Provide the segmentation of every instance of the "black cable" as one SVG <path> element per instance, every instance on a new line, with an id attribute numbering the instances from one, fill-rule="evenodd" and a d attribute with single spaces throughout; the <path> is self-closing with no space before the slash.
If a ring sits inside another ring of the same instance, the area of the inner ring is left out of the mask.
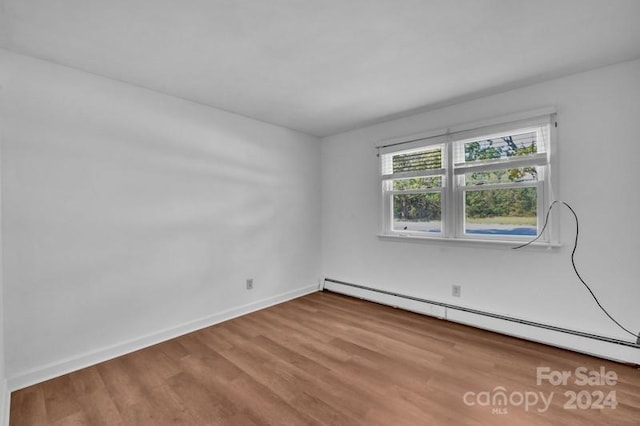
<path id="1" fill-rule="evenodd" d="M 515 250 L 522 248 L 527 246 L 533 243 L 539 239 L 543 234 L 547 226 L 549 219 L 549 218 L 551 211 L 555 204 L 560 202 L 556 200 L 551 203 L 551 204 L 548 209 L 546 214 L 544 224 L 538 236 L 530 241 L 519 246 L 513 247 L 511 248 Z M 577 233 L 576 235 L 576 244 L 577 242 Z"/>
<path id="2" fill-rule="evenodd" d="M 544 224 L 538 236 L 532 240 L 526 243 L 516 247 L 512 247 L 512 249 L 519 249 L 530 245 L 541 237 L 547 226 L 552 208 L 558 203 L 565 205 L 572 213 L 575 219 L 576 227 L 575 238 L 573 248 L 571 255 L 571 262 L 576 275 L 580 281 L 588 291 L 600 309 L 605 313 L 607 317 L 623 330 L 636 338 L 640 340 L 640 335 L 633 332 L 623 326 L 615 319 L 608 312 L 602 305 L 592 290 L 579 273 L 574 259 L 578 244 L 579 230 L 579 222 L 577 214 L 569 204 L 563 201 L 554 200 L 550 205 L 546 214 Z"/>

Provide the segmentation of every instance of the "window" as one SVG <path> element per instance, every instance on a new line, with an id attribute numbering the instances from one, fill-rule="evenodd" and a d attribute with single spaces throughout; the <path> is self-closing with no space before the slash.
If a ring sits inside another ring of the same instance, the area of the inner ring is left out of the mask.
<path id="1" fill-rule="evenodd" d="M 383 182 L 392 213 L 391 230 L 395 232 L 422 232 L 441 234 L 443 229 L 442 222 L 442 207 L 444 183 L 446 179 L 446 171 L 443 163 L 444 145 L 433 145 L 422 148 L 400 152 L 384 157 L 383 165 Z"/>
<path id="2" fill-rule="evenodd" d="M 547 210 L 551 200 L 551 151 L 553 114 L 532 118 L 474 127 L 466 126 L 430 135 L 391 141 L 379 149 L 382 195 L 382 235 L 426 237 L 457 240 L 509 240 L 522 241 L 534 238 L 542 231 Z M 539 241 L 552 242 L 553 227 L 548 226 Z"/>

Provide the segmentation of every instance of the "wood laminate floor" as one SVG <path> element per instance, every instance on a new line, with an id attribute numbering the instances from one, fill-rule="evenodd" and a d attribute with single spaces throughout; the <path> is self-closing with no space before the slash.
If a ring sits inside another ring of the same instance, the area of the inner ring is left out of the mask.
<path id="1" fill-rule="evenodd" d="M 12 393 L 10 426 L 43 425 L 291 425 L 321 424 L 358 425 L 640 425 L 640 372 L 637 368 L 330 293 L 317 293 L 259 311 L 54 379 Z M 575 369 L 616 373 L 615 384 L 587 386 L 576 383 Z M 566 385 L 536 384 L 536 367 L 573 373 Z M 570 408 L 572 395 L 576 394 L 575 409 Z M 616 409 L 609 406 L 615 395 Z M 550 401 L 547 410 L 541 398 Z"/>

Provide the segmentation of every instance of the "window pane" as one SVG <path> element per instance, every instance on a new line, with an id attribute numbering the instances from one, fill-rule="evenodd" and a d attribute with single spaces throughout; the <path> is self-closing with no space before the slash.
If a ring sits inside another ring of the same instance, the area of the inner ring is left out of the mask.
<path id="1" fill-rule="evenodd" d="M 393 173 L 429 170 L 442 168 L 442 151 L 441 147 L 437 147 L 404 154 L 393 155 L 392 161 L 393 167 Z"/>
<path id="2" fill-rule="evenodd" d="M 469 191 L 465 191 L 465 234 L 493 235 L 532 236 L 537 235 L 537 188 L 526 188 L 516 188 Z"/>
<path id="3" fill-rule="evenodd" d="M 491 171 L 465 173 L 465 186 L 474 186 L 486 184 L 495 184 L 519 182 L 534 182 L 538 180 L 538 173 L 536 167 L 524 167 L 520 168 L 516 168 Z"/>
<path id="4" fill-rule="evenodd" d="M 407 179 L 397 179 L 393 181 L 393 190 L 406 190 L 423 189 L 438 188 L 442 186 L 442 176 L 434 176 L 432 177 L 415 178 Z"/>
<path id="5" fill-rule="evenodd" d="M 464 143 L 465 162 L 470 162 L 481 161 L 536 154 L 538 151 L 536 137 L 536 132 L 529 132 L 525 133 L 489 139 L 473 141 Z"/>
<path id="6" fill-rule="evenodd" d="M 392 226 L 394 231 L 408 231 L 438 233 L 442 232 L 441 211 L 441 193 L 427 193 L 425 194 L 397 194 L 393 195 L 393 222 Z"/>

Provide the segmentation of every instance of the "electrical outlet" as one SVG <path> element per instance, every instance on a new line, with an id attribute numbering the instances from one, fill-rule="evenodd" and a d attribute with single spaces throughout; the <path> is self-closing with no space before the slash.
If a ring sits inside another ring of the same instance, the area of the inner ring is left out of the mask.
<path id="1" fill-rule="evenodd" d="M 253 285 L 254 283 L 252 278 L 250 278 L 246 280 L 246 289 L 249 290 L 253 289 Z"/>
<path id="2" fill-rule="evenodd" d="M 640 333 L 638 333 L 638 335 L 636 343 L 638 345 L 640 345 Z"/>
<path id="3" fill-rule="evenodd" d="M 461 286 L 459 285 L 452 285 L 452 295 L 455 297 L 460 297 L 461 295 Z"/>

